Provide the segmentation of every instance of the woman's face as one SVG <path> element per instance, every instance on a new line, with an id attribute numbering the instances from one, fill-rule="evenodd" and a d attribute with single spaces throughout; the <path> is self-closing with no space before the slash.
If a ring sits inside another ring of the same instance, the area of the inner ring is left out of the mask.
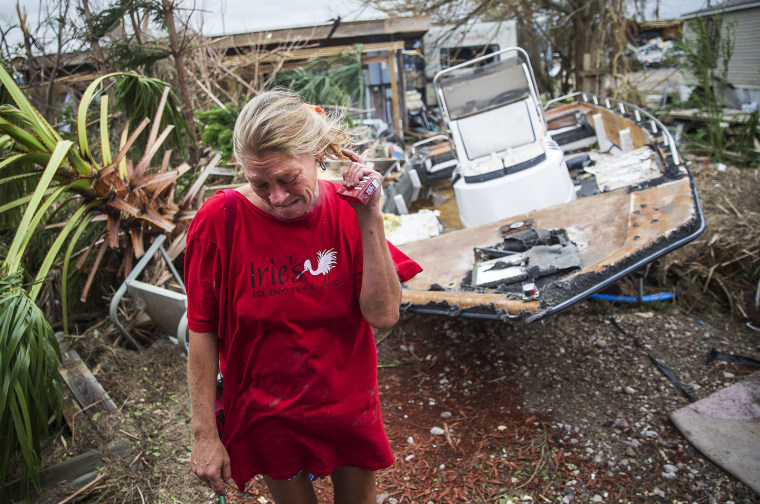
<path id="1" fill-rule="evenodd" d="M 295 158 L 279 152 L 268 152 L 258 156 L 252 155 L 247 155 L 242 164 L 245 176 L 249 183 L 255 196 L 260 200 L 259 208 L 281 219 L 294 219 L 305 215 L 314 208 L 318 200 L 319 193 L 317 179 L 317 164 L 316 157 L 308 153 Z"/>

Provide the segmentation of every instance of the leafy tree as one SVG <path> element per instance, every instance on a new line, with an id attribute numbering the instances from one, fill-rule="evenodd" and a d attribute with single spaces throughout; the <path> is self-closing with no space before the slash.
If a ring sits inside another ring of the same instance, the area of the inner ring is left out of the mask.
<path id="1" fill-rule="evenodd" d="M 474 0 L 470 1 L 454 0 L 364 0 L 369 4 L 392 15 L 431 14 L 434 23 L 462 25 L 478 21 L 497 21 L 507 18 L 516 18 L 520 27 L 530 27 L 542 37 L 545 44 L 540 54 L 557 53 L 561 64 L 560 91 L 566 93 L 573 89 L 595 92 L 601 92 L 599 74 L 607 71 L 609 64 L 613 73 L 623 72 L 623 63 L 617 55 L 622 54 L 625 49 L 627 24 L 623 14 L 631 0 Z M 591 68 L 584 70 L 584 59 L 586 54 L 590 55 Z M 546 76 L 536 78 L 550 85 L 554 80 Z M 534 66 L 545 73 L 548 68 L 542 68 L 534 61 Z M 553 93 L 553 89 L 544 87 L 548 91 Z"/>
<path id="2" fill-rule="evenodd" d="M 58 347 L 50 327 L 36 302 L 45 279 L 56 261 L 62 260 L 62 296 L 64 332 L 68 332 L 66 284 L 72 253 L 83 236 L 93 236 L 87 250 L 96 250 L 82 296 L 84 300 L 108 248 L 123 254 L 121 272 L 128 274 L 134 259 L 144 254 L 144 243 L 158 233 L 171 233 L 193 214 L 188 210 L 203 180 L 193 186 L 180 203 L 175 203 L 174 187 L 178 177 L 191 168 L 185 162 L 172 169 L 166 156 L 157 167 L 151 168 L 154 157 L 173 128 L 172 124 L 160 130 L 160 121 L 169 93 L 169 86 L 164 86 L 156 115 L 149 131 L 145 149 L 132 158 L 129 150 L 151 121 L 145 117 L 132 131 L 128 125 L 122 132 L 114 155 L 110 138 L 109 95 L 102 93 L 102 83 L 118 75 L 110 74 L 99 78 L 86 89 L 78 108 L 76 142 L 64 140 L 31 104 L 7 71 L 0 64 L 0 86 L 8 102 L 0 107 L 0 186 L 15 187 L 16 192 L 0 204 L 0 215 L 9 218 L 20 213 L 10 247 L 0 250 L 0 349 L 0 456 L 0 488 L 5 481 L 11 453 L 22 453 L 24 482 L 31 480 L 38 489 L 39 444 L 49 416 L 60 412 L 60 386 L 57 376 Z M 55 223 L 55 237 L 40 263 L 29 268 L 30 243 L 48 223 Z M 98 142 L 88 141 L 87 111 L 97 96 L 100 103 Z M 125 75 L 124 79 L 137 79 L 135 75 Z"/>
<path id="3" fill-rule="evenodd" d="M 162 93 L 168 84 L 158 79 L 143 76 L 134 72 L 129 72 L 130 78 L 125 78 L 118 80 L 114 87 L 114 106 L 128 123 L 136 124 L 146 117 L 154 117 L 161 103 Z M 159 128 L 163 129 L 171 125 L 175 126 L 166 142 L 170 148 L 179 149 L 181 154 L 188 151 L 182 147 L 187 145 L 187 138 L 191 136 L 189 126 L 180 112 L 179 100 L 171 89 L 165 101 L 163 113 L 160 120 Z M 136 143 L 136 148 L 140 151 L 144 151 L 146 147 L 147 137 L 139 137 Z M 165 149 L 161 148 L 158 153 L 162 153 Z"/>
<path id="4" fill-rule="evenodd" d="M 697 115 L 706 119 L 706 127 L 701 129 L 693 139 L 698 145 L 704 140 L 714 161 L 719 162 L 724 160 L 728 139 L 726 130 L 723 126 L 723 101 L 727 87 L 728 66 L 734 50 L 734 26 L 723 22 L 721 14 L 695 18 L 687 23 L 687 31 L 677 45 L 682 52 L 681 65 L 694 79 L 695 90 L 689 98 L 691 105 L 697 108 Z"/>
<path id="5" fill-rule="evenodd" d="M 356 105 L 362 107 L 364 85 L 361 56 L 362 52 L 361 45 L 356 45 L 355 51 L 337 56 L 325 58 L 318 58 L 297 69 L 277 73 L 274 84 L 292 89 L 306 102 L 323 106 L 334 106 L 346 108 Z"/>
<path id="6" fill-rule="evenodd" d="M 201 140 L 204 145 L 219 151 L 222 155 L 222 158 L 227 160 L 231 159 L 234 153 L 233 136 L 234 125 L 237 118 L 242 109 L 242 105 L 231 103 L 226 103 L 224 108 L 218 107 L 213 107 L 206 111 L 196 111 L 196 117 L 201 126 Z"/>

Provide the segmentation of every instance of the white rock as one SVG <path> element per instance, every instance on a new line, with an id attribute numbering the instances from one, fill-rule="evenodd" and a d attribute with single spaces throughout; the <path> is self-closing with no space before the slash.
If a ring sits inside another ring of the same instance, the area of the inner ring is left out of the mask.
<path id="1" fill-rule="evenodd" d="M 597 494 L 598 495 L 595 495 L 591 498 L 591 502 L 602 502 L 604 501 L 603 497 Z"/>
<path id="2" fill-rule="evenodd" d="M 454 415 L 449 411 L 445 411 L 440 414 L 440 417 L 444 419 L 448 419 L 452 417 Z"/>
<path id="3" fill-rule="evenodd" d="M 678 476 L 675 473 L 663 472 L 662 471 L 661 476 L 667 479 L 674 479 Z"/>
<path id="4" fill-rule="evenodd" d="M 387 500 L 388 504 L 398 504 L 398 499 L 391 497 Z"/>
<path id="5" fill-rule="evenodd" d="M 382 494 L 377 495 L 376 500 L 377 504 L 383 504 L 389 497 L 389 493 L 385 492 L 381 493 Z"/>
<path id="6" fill-rule="evenodd" d="M 405 457 L 405 461 L 407 462 L 415 458 L 415 455 L 413 454 L 411 454 Z"/>
<path id="7" fill-rule="evenodd" d="M 445 470 L 445 464 L 442 464 L 437 468 L 442 471 Z"/>
<path id="8" fill-rule="evenodd" d="M 665 496 L 665 492 L 660 489 L 656 487 L 653 490 L 653 494 L 659 497 L 664 498 Z"/>
<path id="9" fill-rule="evenodd" d="M 626 386 L 625 389 L 624 389 L 627 394 L 632 395 L 636 393 L 636 390 L 633 388 L 629 386 Z"/>
<path id="10" fill-rule="evenodd" d="M 670 464 L 666 464 L 663 468 L 665 472 L 672 473 L 676 473 L 678 470 L 679 469 L 675 466 Z"/>
<path id="11" fill-rule="evenodd" d="M 431 428 L 430 432 L 432 435 L 436 435 L 440 436 L 445 434 L 445 431 L 441 428 L 436 426 L 436 427 Z"/>
<path id="12" fill-rule="evenodd" d="M 414 438 L 411 436 L 409 436 L 406 441 L 409 444 L 414 444 Z"/>

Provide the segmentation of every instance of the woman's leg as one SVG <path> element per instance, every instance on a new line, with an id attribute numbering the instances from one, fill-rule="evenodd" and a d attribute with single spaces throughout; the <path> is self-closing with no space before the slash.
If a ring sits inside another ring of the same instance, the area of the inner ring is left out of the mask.
<path id="1" fill-rule="evenodd" d="M 273 499 L 276 504 L 318 504 L 317 498 L 313 488 L 312 482 L 310 481 L 306 472 L 302 471 L 293 480 L 273 480 L 269 476 L 263 475 Z"/>
<path id="2" fill-rule="evenodd" d="M 376 479 L 375 472 L 353 467 L 344 466 L 335 469 L 331 475 L 334 492 L 334 504 L 376 504 Z"/>

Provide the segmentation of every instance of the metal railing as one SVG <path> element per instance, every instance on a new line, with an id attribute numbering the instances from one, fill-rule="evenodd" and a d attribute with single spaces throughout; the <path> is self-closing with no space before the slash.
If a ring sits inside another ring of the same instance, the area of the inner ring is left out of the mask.
<path id="1" fill-rule="evenodd" d="M 660 120 L 645 110 L 637 106 L 618 99 L 584 92 L 575 92 L 547 101 L 544 107 L 545 111 L 554 105 L 560 102 L 576 98 L 580 96 L 582 101 L 596 106 L 600 106 L 600 101 L 604 102 L 602 106 L 611 110 L 615 110 L 614 103 L 619 112 L 624 115 L 628 113 L 633 115 L 637 123 L 645 119 L 649 121 L 649 125 L 653 134 L 657 134 L 659 130 L 663 134 L 665 146 L 669 148 L 675 164 L 681 165 L 684 161 L 677 149 L 676 143 L 669 131 Z"/>

